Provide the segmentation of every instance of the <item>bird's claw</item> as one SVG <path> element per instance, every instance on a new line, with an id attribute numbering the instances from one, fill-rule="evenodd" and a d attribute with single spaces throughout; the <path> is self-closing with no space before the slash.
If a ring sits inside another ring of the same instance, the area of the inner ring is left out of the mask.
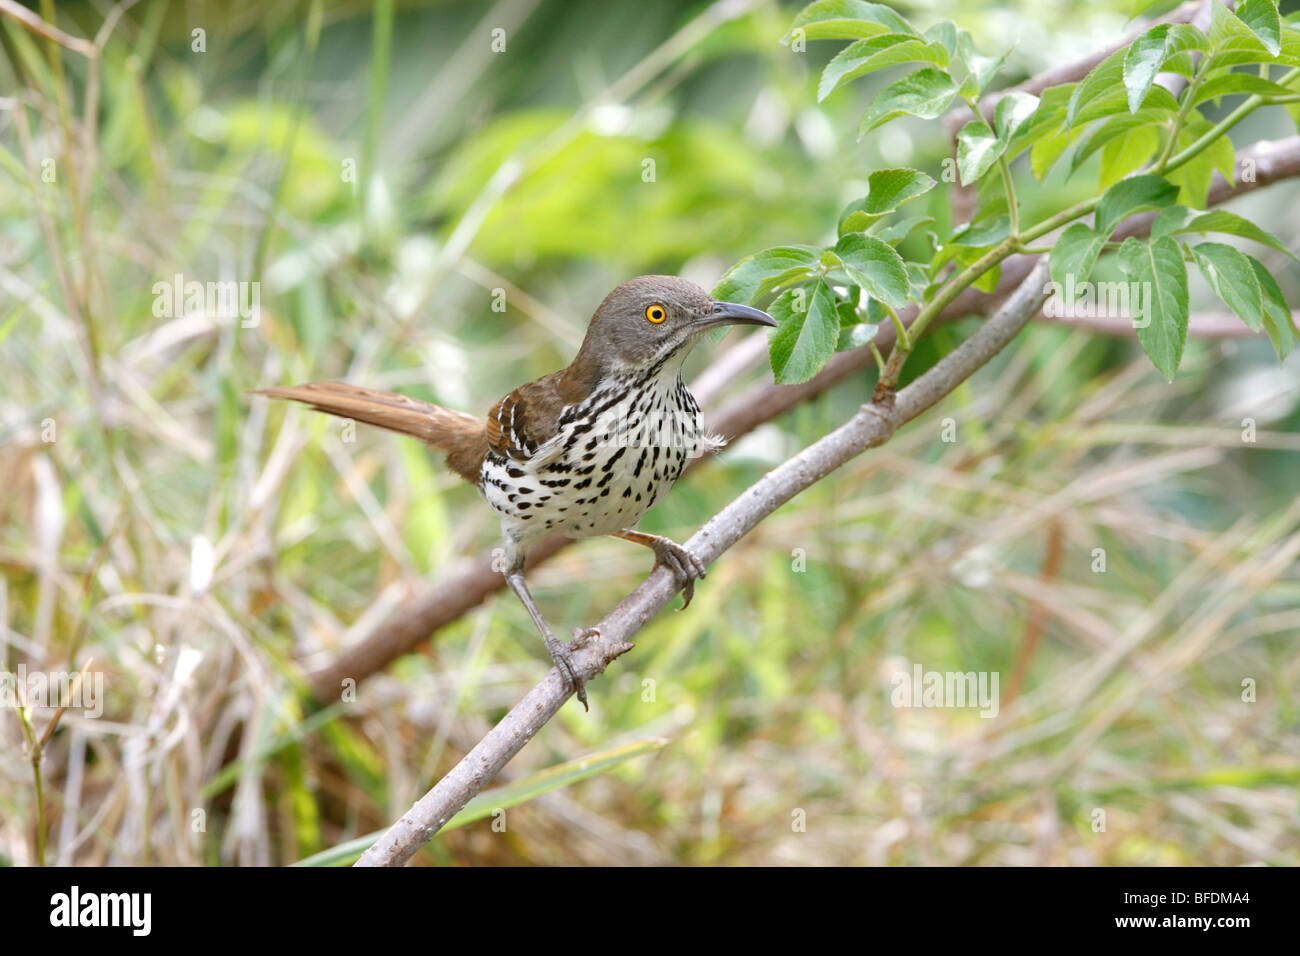
<path id="1" fill-rule="evenodd" d="M 588 701 L 585 689 L 585 682 L 578 676 L 576 668 L 572 658 L 572 653 L 566 645 L 553 638 L 547 642 L 548 650 L 557 668 L 583 706 L 585 710 L 589 711 Z"/>
<path id="2" fill-rule="evenodd" d="M 706 578 L 707 570 L 703 562 L 688 549 L 667 539 L 659 539 L 653 547 L 658 563 L 669 568 L 683 585 L 683 605 L 677 610 L 684 610 L 690 603 L 693 597 L 695 580 Z"/>

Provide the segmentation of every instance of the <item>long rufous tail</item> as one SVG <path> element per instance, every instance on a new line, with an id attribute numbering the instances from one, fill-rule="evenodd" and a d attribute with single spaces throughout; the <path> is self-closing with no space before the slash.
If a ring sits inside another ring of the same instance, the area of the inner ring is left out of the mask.
<path id="1" fill-rule="evenodd" d="M 301 402 L 323 412 L 363 422 L 417 438 L 446 453 L 448 467 L 467 481 L 478 484 L 482 464 L 488 448 L 485 419 L 407 397 L 346 384 L 328 382 L 256 390 L 255 394 Z"/>

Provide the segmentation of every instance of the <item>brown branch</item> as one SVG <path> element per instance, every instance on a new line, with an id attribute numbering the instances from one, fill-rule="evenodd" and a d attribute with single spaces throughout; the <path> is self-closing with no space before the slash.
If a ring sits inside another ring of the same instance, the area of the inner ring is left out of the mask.
<path id="1" fill-rule="evenodd" d="M 504 586 L 503 576 L 492 568 L 491 554 L 479 556 L 463 570 L 445 577 L 440 583 L 393 612 L 369 634 L 308 675 L 309 685 L 318 700 L 334 699 L 344 679 L 364 680 L 477 606 Z M 815 378 L 796 386 L 757 384 L 715 413 L 708 414 L 708 428 L 733 440 L 772 420 L 799 403 L 813 399 L 855 373 L 875 365 L 869 348 L 861 348 L 836 354 Z M 1238 161 L 1251 160 L 1257 173 L 1253 182 L 1231 185 L 1217 178 L 1210 191 L 1208 204 L 1213 206 L 1284 179 L 1300 176 L 1300 136 L 1274 141 L 1262 141 L 1238 153 Z M 1003 262 L 998 290 L 987 294 L 968 287 L 936 320 L 949 321 L 976 314 L 987 314 L 1028 275 L 1036 258 L 1030 256 L 1012 256 Z M 531 568 L 563 549 L 570 542 L 559 537 L 546 540 L 529 555 Z M 1134 216 L 1117 232 L 1117 238 L 1148 233 L 1153 215 Z M 883 352 L 891 346 L 895 336 L 891 325 L 883 325 L 875 343 Z M 711 392 L 722 390 L 721 378 L 710 371 L 701 376 Z M 916 316 L 916 306 L 899 313 L 905 325 Z M 741 342 L 732 351 L 747 348 L 748 342 Z"/>
<path id="2" fill-rule="evenodd" d="M 966 380 L 1014 339 L 1045 302 L 1048 272 L 1046 259 L 1041 259 L 995 315 L 974 334 L 886 404 L 865 404 L 851 420 L 765 475 L 709 521 L 686 544 L 708 565 L 779 507 L 861 453 L 888 441 L 899 427 L 922 414 Z M 361 856 L 357 866 L 394 866 L 403 864 L 500 771 L 562 706 L 572 692 L 558 670 L 554 668 L 445 776 Z M 575 669 L 584 681 L 601 673 L 613 660 L 633 647 L 628 641 L 671 600 L 681 586 L 669 569 L 659 567 L 597 625 L 597 637 L 573 641 Z"/>

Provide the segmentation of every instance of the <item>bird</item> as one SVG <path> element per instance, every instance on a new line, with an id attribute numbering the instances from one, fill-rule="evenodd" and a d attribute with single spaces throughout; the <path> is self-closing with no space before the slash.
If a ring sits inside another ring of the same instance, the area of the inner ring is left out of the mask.
<path id="1" fill-rule="evenodd" d="M 588 697 L 566 645 L 555 636 L 528 589 L 523 572 L 527 553 L 552 532 L 576 539 L 610 535 L 652 549 L 657 563 L 671 569 L 683 590 L 683 609 L 690 604 L 696 580 L 706 577 L 706 565 L 689 550 L 666 537 L 634 530 L 637 523 L 675 484 L 691 458 L 719 449 L 725 440 L 704 431 L 699 406 L 680 376 L 685 359 L 706 332 L 729 325 L 778 326 L 770 314 L 748 305 L 715 300 L 698 285 L 676 276 L 647 274 L 620 284 L 597 306 L 575 358 L 567 367 L 517 387 L 494 405 L 485 418 L 407 397 L 344 383 L 328 382 L 260 389 L 257 394 L 303 403 L 317 410 L 415 437 L 444 453 L 447 468 L 475 486 L 501 521 L 504 579 L 529 614 L 561 675 L 586 710 Z M 575 635 L 591 634 L 594 629 L 577 629 Z"/>

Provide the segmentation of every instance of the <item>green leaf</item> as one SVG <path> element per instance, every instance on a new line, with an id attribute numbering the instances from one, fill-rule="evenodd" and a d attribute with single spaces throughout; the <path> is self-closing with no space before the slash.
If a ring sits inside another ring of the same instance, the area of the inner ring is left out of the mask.
<path id="1" fill-rule="evenodd" d="M 1156 125 L 1163 122 L 1164 118 L 1162 111 L 1145 109 L 1133 114 L 1126 113 L 1112 117 L 1097 126 L 1095 130 L 1085 138 L 1071 159 L 1071 173 L 1080 166 L 1098 150 L 1107 145 L 1117 138 L 1125 137 L 1134 132 L 1145 130 L 1155 133 Z"/>
<path id="2" fill-rule="evenodd" d="M 1222 3 L 1213 0 L 1211 4 L 1211 22 L 1208 34 L 1212 49 L 1218 54 L 1235 51 L 1257 52 L 1260 56 L 1276 57 L 1281 49 L 1281 33 L 1280 22 L 1276 9 L 1271 10 L 1271 15 L 1263 10 L 1263 6 L 1273 6 L 1265 0 L 1263 4 L 1249 0 L 1241 4 L 1240 11 L 1254 22 L 1253 26 L 1224 7 Z"/>
<path id="3" fill-rule="evenodd" d="M 1149 233 L 1150 238 L 1172 235 L 1190 220 L 1195 215 L 1193 211 L 1182 205 L 1173 205 L 1160 211 L 1153 220 Z"/>
<path id="4" fill-rule="evenodd" d="M 1041 180 L 1043 176 L 1068 145 L 1071 139 L 1071 131 L 1064 126 L 1066 108 L 1074 85 L 1067 85 L 1049 88 L 1042 94 L 1038 108 L 1009 145 L 1006 155 L 1009 160 L 1028 148 L 1031 152 L 1031 163 L 1035 176 Z"/>
<path id="5" fill-rule="evenodd" d="M 439 834 L 486 818 L 499 809 L 508 809 L 560 788 L 608 771 L 628 760 L 661 749 L 671 743 L 667 739 L 656 738 L 612 748 L 549 768 L 502 786 L 479 794 L 473 798 L 439 830 Z M 378 830 L 313 855 L 293 864 L 302 867 L 337 866 L 351 864 L 386 831 Z"/>
<path id="6" fill-rule="evenodd" d="M 805 39 L 854 39 L 870 37 L 885 33 L 917 34 L 914 28 L 893 10 L 886 6 L 861 0 L 817 0 L 804 8 L 796 17 L 789 33 L 783 40 L 786 45 L 790 43 L 796 31 L 802 30 Z"/>
<path id="7" fill-rule="evenodd" d="M 928 175 L 918 170 L 907 168 L 880 169 L 871 173 L 868 179 L 868 195 L 863 199 L 862 211 L 871 216 L 880 216 L 894 211 L 909 201 L 923 195 L 936 185 L 936 181 Z"/>
<path id="8" fill-rule="evenodd" d="M 1298 335 L 1291 311 L 1276 280 L 1260 262 L 1252 257 L 1247 256 L 1260 286 L 1264 314 L 1263 327 L 1280 359 L 1285 359 L 1296 344 Z"/>
<path id="9" fill-rule="evenodd" d="M 1052 249 L 1050 256 L 1050 269 L 1052 281 L 1062 288 L 1066 287 L 1068 278 L 1072 274 L 1075 287 L 1087 281 L 1090 276 L 1104 244 L 1104 238 L 1084 223 L 1074 223 L 1065 229 Z"/>
<path id="10" fill-rule="evenodd" d="M 1204 50 L 1208 48 L 1205 36 L 1193 26 L 1186 24 L 1159 24 L 1130 44 L 1124 58 L 1122 72 L 1129 112 L 1136 113 L 1147 99 L 1156 76 L 1163 71 L 1191 73 L 1192 63 L 1186 52 L 1193 50 Z"/>
<path id="11" fill-rule="evenodd" d="M 769 311 L 779 326 L 771 335 L 769 343 L 769 356 L 775 380 L 778 384 L 797 384 L 808 380 L 819 371 L 834 353 L 839 340 L 840 324 L 833 295 L 825 280 L 820 280 L 811 287 L 786 290 L 772 304 Z"/>
<path id="12" fill-rule="evenodd" d="M 1141 168 L 1159 150 L 1160 138 L 1156 127 L 1148 125 L 1133 129 L 1124 135 L 1108 142 L 1102 150 L 1098 186 L 1103 191 Z"/>
<path id="13" fill-rule="evenodd" d="M 1136 39 L 1128 49 L 1123 61 L 1122 74 L 1131 114 L 1138 111 L 1165 59 L 1168 47 L 1169 24 L 1160 24 Z"/>
<path id="14" fill-rule="evenodd" d="M 952 54 L 957 54 L 959 50 L 959 36 L 957 28 L 952 21 L 941 21 L 924 30 L 924 37 L 929 40 L 941 43 Z"/>
<path id="15" fill-rule="evenodd" d="M 874 128 L 900 115 L 909 114 L 925 119 L 935 119 L 945 111 L 956 95 L 957 89 L 952 79 L 946 73 L 934 68 L 923 68 L 886 86 L 876 95 L 863 117 L 859 128 L 858 139 Z"/>
<path id="16" fill-rule="evenodd" d="M 1262 328 L 1263 310 L 1260 285 L 1248 258 L 1234 247 L 1222 243 L 1204 242 L 1191 247 L 1192 254 L 1206 280 L 1223 301 L 1236 313 L 1251 330 L 1257 332 Z"/>
<path id="17" fill-rule="evenodd" d="M 1235 156 L 1232 143 L 1228 136 L 1220 135 L 1201 152 L 1178 168 L 1167 173 L 1167 179 L 1180 187 L 1179 201 L 1194 208 L 1204 208 L 1215 170 L 1219 172 L 1230 185 L 1234 180 L 1234 168 Z M 1189 146 L 1212 129 L 1213 124 L 1193 112 L 1195 119 L 1188 122 L 1179 136 L 1177 152 Z"/>
<path id="18" fill-rule="evenodd" d="M 1017 133 L 1030 122 L 1041 104 L 1039 98 L 1025 92 L 1011 91 L 998 100 L 995 110 L 994 127 L 998 138 L 1004 145 L 1008 145 Z"/>
<path id="19" fill-rule="evenodd" d="M 1009 216 L 1001 215 L 990 219 L 966 224 L 958 228 L 934 254 L 928 267 L 928 276 L 933 279 L 949 261 L 954 261 L 961 267 L 971 264 L 983 255 L 987 248 L 1005 239 L 1009 234 Z"/>
<path id="20" fill-rule="evenodd" d="M 1151 173 L 1123 180 L 1111 187 L 1103 196 L 1097 208 L 1095 216 L 1097 232 L 1107 239 L 1122 221 L 1139 211 L 1162 208 L 1173 204 L 1179 191 L 1168 181 Z"/>
<path id="21" fill-rule="evenodd" d="M 1245 0 L 1236 7 L 1235 16 L 1250 29 L 1271 56 L 1277 56 L 1281 50 L 1281 25 L 1279 13 L 1274 0 Z"/>
<path id="22" fill-rule="evenodd" d="M 838 225 L 838 235 L 865 231 L 884 216 L 896 210 L 904 204 L 932 189 L 935 184 L 933 179 L 921 171 L 905 168 L 875 170 L 868 178 L 868 195 L 849 204 L 841 215 Z"/>
<path id="23" fill-rule="evenodd" d="M 1046 89 L 1039 99 L 1038 107 L 1016 136 L 1012 147 L 1014 155 L 1032 146 L 1042 138 L 1060 131 L 1063 126 L 1067 108 L 1074 88 L 1074 83 Z"/>
<path id="24" fill-rule="evenodd" d="M 857 323 L 841 328 L 836 348 L 837 352 L 850 350 L 865 346 L 875 339 L 879 329 L 879 325 L 870 323 Z"/>
<path id="25" fill-rule="evenodd" d="M 969 33 L 960 30 L 958 41 L 958 49 L 961 61 L 968 71 L 968 75 L 963 81 L 961 88 L 962 96 L 973 100 L 983 94 L 1008 57 L 1010 50 L 994 57 L 987 57 L 979 54 Z"/>
<path id="26" fill-rule="evenodd" d="M 1141 240 L 1130 237 L 1121 246 L 1118 257 L 1121 270 L 1139 285 L 1140 301 L 1145 302 L 1144 315 L 1134 308 L 1134 324 L 1140 344 L 1167 382 L 1172 381 L 1179 365 L 1186 341 L 1189 305 L 1186 268 L 1178 244 L 1167 236 L 1152 240 Z"/>
<path id="27" fill-rule="evenodd" d="M 979 275 L 971 285 L 979 291 L 987 294 L 991 294 L 997 289 L 1001 275 L 1001 264 L 999 263 Z"/>
<path id="28" fill-rule="evenodd" d="M 1067 108 L 1066 125 L 1075 126 L 1076 116 L 1083 105 L 1092 101 L 1104 93 L 1125 88 L 1123 73 L 1127 50 L 1121 49 L 1107 57 L 1089 72 L 1075 88 Z"/>
<path id="29" fill-rule="evenodd" d="M 958 269 L 962 269 L 973 263 L 988 251 L 988 247 L 1000 242 L 1010 234 L 1010 220 L 1005 216 L 1000 216 L 976 225 L 967 225 L 952 235 L 944 245 L 937 249 L 930 262 L 929 276 L 933 278 L 949 263 L 956 263 Z"/>
<path id="30" fill-rule="evenodd" d="M 750 304 L 766 292 L 774 289 L 773 280 L 802 271 L 805 277 L 810 277 L 817 268 L 820 255 L 820 249 L 804 246 L 787 246 L 767 249 L 742 259 L 725 274 L 713 290 L 713 297 L 719 300 Z"/>
<path id="31" fill-rule="evenodd" d="M 1298 257 L 1278 237 L 1238 215 L 1226 210 L 1212 210 L 1164 227 L 1169 235 L 1188 233 L 1206 233 L 1213 232 L 1238 236 L 1257 242 L 1284 253 L 1294 259 Z M 1183 210 L 1190 216 L 1191 210 Z M 1155 224 L 1153 224 L 1153 236 L 1155 233 Z M 1184 207 L 1172 207 L 1179 210 Z"/>
<path id="32" fill-rule="evenodd" d="M 893 223 L 881 226 L 872 231 L 872 235 L 890 244 L 895 244 L 906 238 L 918 227 L 935 222 L 934 217 L 926 216 L 904 218 Z"/>
<path id="33" fill-rule="evenodd" d="M 1212 100 L 1216 100 L 1225 95 L 1253 95 L 1257 94 L 1267 96 L 1294 95 L 1296 91 L 1254 74 L 1243 72 L 1230 72 L 1209 78 L 1197 88 L 1193 105 Z"/>
<path id="34" fill-rule="evenodd" d="M 1226 43 L 1223 48 L 1214 53 L 1214 67 L 1227 67 L 1253 64 L 1274 65 L 1293 67 L 1300 66 L 1300 35 L 1292 24 L 1282 30 L 1280 52 L 1276 55 L 1270 54 L 1256 35 L 1247 28 L 1243 38 Z"/>
<path id="35" fill-rule="evenodd" d="M 1123 86 L 1118 86 L 1108 92 L 1101 92 L 1093 99 L 1081 104 L 1073 120 L 1075 128 L 1079 129 L 1096 120 L 1110 116 L 1128 114 L 1128 102 Z M 1178 102 L 1169 90 L 1158 84 L 1153 84 L 1140 104 L 1140 109 L 1158 111 L 1171 119 L 1179 108 Z"/>
<path id="36" fill-rule="evenodd" d="M 1068 147 L 1071 139 L 1072 131 L 1067 127 L 1063 127 L 1057 132 L 1045 135 L 1034 143 L 1031 152 L 1031 168 L 1036 178 L 1041 182 L 1061 155 Z"/>
<path id="37" fill-rule="evenodd" d="M 981 178 L 1003 153 L 1006 144 L 982 121 L 977 120 L 966 123 L 957 135 L 957 163 L 962 185 L 967 186 Z"/>
<path id="38" fill-rule="evenodd" d="M 901 308 L 908 301 L 909 285 L 904 262 L 894 248 L 879 238 L 853 233 L 841 237 L 834 248 L 851 280 L 874 298 L 894 308 Z"/>
<path id="39" fill-rule="evenodd" d="M 819 82 L 817 98 L 819 102 L 825 100 L 835 89 L 852 80 L 882 68 L 909 62 L 922 62 L 944 67 L 949 64 L 948 50 L 940 43 L 929 43 L 904 34 L 884 34 L 879 36 L 857 41 L 840 51 L 824 68 Z"/>
<path id="40" fill-rule="evenodd" d="M 1117 113 L 1134 111 L 1133 107 L 1175 112 L 1180 107 L 1174 96 L 1164 87 L 1154 84 L 1142 83 L 1140 87 L 1127 85 L 1125 78 L 1128 49 L 1123 48 L 1110 55 L 1094 68 L 1073 90 L 1066 110 L 1066 125 L 1076 129 L 1087 122 Z"/>

